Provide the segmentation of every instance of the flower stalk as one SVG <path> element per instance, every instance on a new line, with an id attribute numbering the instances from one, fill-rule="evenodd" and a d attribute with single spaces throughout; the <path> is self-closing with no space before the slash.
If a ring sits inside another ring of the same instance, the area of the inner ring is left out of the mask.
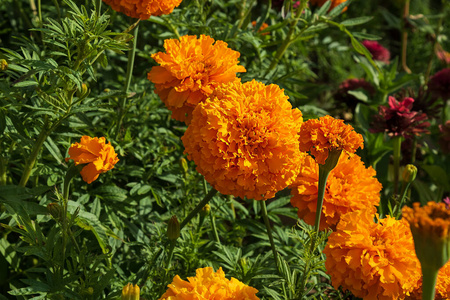
<path id="1" fill-rule="evenodd" d="M 405 72 L 411 75 L 411 71 L 407 65 L 407 58 L 406 60 L 407 54 L 407 37 L 408 39 L 407 25 L 409 14 L 410 0 L 405 0 L 403 10 L 403 16 L 402 37 L 402 50 L 401 55 L 402 67 Z"/>
<path id="2" fill-rule="evenodd" d="M 274 242 L 271 227 L 268 217 L 267 208 L 265 202 L 265 200 L 261 200 L 260 203 L 261 211 L 264 222 L 267 229 L 267 231 L 271 247 L 274 258 L 277 268 L 278 271 L 280 271 L 278 260 L 278 255 Z"/>
<path id="3" fill-rule="evenodd" d="M 422 290 L 422 300 L 431 300 L 435 299 L 435 288 L 437 280 L 438 272 L 439 271 L 434 268 L 422 265 L 422 273 L 423 277 Z"/>
<path id="4" fill-rule="evenodd" d="M 126 76 L 126 81 L 124 87 L 124 96 L 121 100 L 119 104 L 118 120 L 116 130 L 116 139 L 119 137 L 125 113 L 126 108 L 126 104 L 128 96 L 128 91 L 130 86 L 134 65 L 135 55 L 138 36 L 139 24 L 139 19 L 134 25 L 133 37 L 133 42 L 131 50 L 128 53 L 127 71 Z"/>
<path id="5" fill-rule="evenodd" d="M 401 149 L 402 138 L 401 136 L 397 136 L 393 138 L 393 164 L 394 171 L 393 169 L 394 176 L 393 180 L 394 184 L 394 195 L 397 195 L 398 190 L 399 174 L 400 165 Z"/>

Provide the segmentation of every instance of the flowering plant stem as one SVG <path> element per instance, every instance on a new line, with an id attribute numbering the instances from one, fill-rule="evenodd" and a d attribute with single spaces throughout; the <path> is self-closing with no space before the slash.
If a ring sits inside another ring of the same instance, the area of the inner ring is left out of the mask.
<path id="1" fill-rule="evenodd" d="M 131 50 L 128 53 L 127 71 L 126 76 L 126 80 L 124 88 L 124 96 L 121 100 L 119 104 L 118 120 L 116 130 L 116 140 L 119 136 L 120 132 L 125 113 L 127 97 L 128 91 L 130 86 L 132 74 L 133 72 L 135 55 L 138 35 L 139 24 L 139 20 L 134 24 L 136 24 L 134 28 L 133 35 L 133 42 Z"/>
<path id="2" fill-rule="evenodd" d="M 401 149 L 402 137 L 398 136 L 393 138 L 393 152 L 394 176 L 393 180 L 394 184 L 394 195 L 396 195 L 398 191 L 399 172 L 400 164 Z"/>
<path id="3" fill-rule="evenodd" d="M 399 200 L 396 206 L 394 207 L 393 216 L 398 220 L 401 215 L 401 209 L 403 206 L 404 201 L 406 197 L 406 195 L 409 190 L 409 188 L 411 184 L 411 182 L 403 182 L 402 189 Z"/>
<path id="4" fill-rule="evenodd" d="M 405 0 L 404 4 L 403 15 L 402 37 L 402 51 L 401 53 L 402 67 L 405 72 L 409 74 L 411 73 L 411 71 L 407 65 L 407 59 L 406 61 L 407 51 L 407 40 L 408 34 L 406 26 L 407 24 L 407 19 L 409 16 L 409 14 L 410 0 Z"/>
<path id="5" fill-rule="evenodd" d="M 297 9 L 295 16 L 291 22 L 288 33 L 287 34 L 282 44 L 278 49 L 276 53 L 274 58 L 271 63 L 265 74 L 266 77 L 277 65 L 281 58 L 292 42 L 293 41 L 292 36 L 294 33 L 298 23 L 300 16 L 305 8 L 307 4 L 308 1 L 304 0 L 302 0 L 300 4 Z"/>
<path id="6" fill-rule="evenodd" d="M 209 192 L 200 203 L 196 206 L 182 222 L 180 225 L 180 232 L 184 227 L 193 217 L 197 215 L 200 211 L 212 198 L 217 192 L 217 190 L 213 189 L 212 188 Z"/>
<path id="7" fill-rule="evenodd" d="M 422 265 L 423 284 L 422 285 L 422 300 L 431 300 L 435 299 L 435 288 L 437 280 L 438 272 L 435 268 Z"/>
<path id="8" fill-rule="evenodd" d="M 277 268 L 278 271 L 280 271 L 278 260 L 278 256 L 274 242 L 270 224 L 268 217 L 267 210 L 267 208 L 264 200 L 261 200 L 260 203 L 262 215 L 265 225 L 266 226 L 269 239 L 271 245 L 272 251 Z"/>
<path id="9" fill-rule="evenodd" d="M 314 251 L 315 245 L 319 231 L 320 220 L 321 218 L 321 214 L 324 198 L 325 191 L 326 187 L 326 183 L 331 170 L 327 169 L 324 165 L 319 164 L 319 168 L 318 191 L 318 196 L 316 212 L 313 239 L 311 243 L 310 250 L 311 254 Z"/>

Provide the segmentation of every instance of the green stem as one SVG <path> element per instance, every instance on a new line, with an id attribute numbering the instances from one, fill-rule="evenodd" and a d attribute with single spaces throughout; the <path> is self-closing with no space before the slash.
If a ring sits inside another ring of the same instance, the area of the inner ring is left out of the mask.
<path id="1" fill-rule="evenodd" d="M 134 36 L 133 40 L 132 49 L 128 53 L 127 71 L 126 76 L 126 80 L 125 84 L 124 89 L 125 96 L 124 96 L 119 104 L 118 121 L 116 131 L 116 139 L 118 138 L 124 117 L 127 99 L 127 96 L 131 81 L 133 71 L 135 55 L 138 35 L 139 23 L 137 23 L 134 29 L 133 36 Z"/>
<path id="2" fill-rule="evenodd" d="M 7 181 L 7 177 L 6 173 L 7 169 L 8 160 L 0 156 L 0 186 L 2 186 L 6 185 Z"/>
<path id="3" fill-rule="evenodd" d="M 239 12 L 239 22 L 237 26 L 238 31 L 242 26 L 245 19 L 247 15 L 245 12 L 246 4 L 247 0 L 242 0 L 241 8 Z M 237 34 L 237 31 L 236 32 Z"/>
<path id="4" fill-rule="evenodd" d="M 407 20 L 409 16 L 409 14 L 410 0 L 405 0 L 403 12 L 403 16 L 402 37 L 402 49 L 401 56 L 402 66 L 404 71 L 410 75 L 411 71 L 407 65 L 407 59 L 406 61 L 407 53 L 407 42 L 408 34 L 406 26 Z"/>
<path id="5" fill-rule="evenodd" d="M 394 183 L 394 195 L 397 195 L 398 190 L 399 174 L 400 162 L 401 150 L 402 136 L 398 136 L 393 138 L 393 149 L 394 177 L 393 179 Z"/>
<path id="6" fill-rule="evenodd" d="M 439 271 L 434 268 L 430 268 L 422 265 L 423 282 L 422 287 L 422 300 L 433 300 L 435 297 L 435 288 L 437 280 L 438 272 Z"/>
<path id="7" fill-rule="evenodd" d="M 33 148 L 28 160 L 27 160 L 21 179 L 18 186 L 25 187 L 28 181 L 38 156 L 43 145 L 50 132 L 49 132 L 47 128 L 48 124 L 48 121 L 46 120 Z"/>
<path id="8" fill-rule="evenodd" d="M 280 268 L 278 262 L 278 253 L 277 253 L 273 238 L 271 227 L 268 217 L 267 210 L 267 208 L 264 200 L 261 200 L 260 203 L 262 215 L 266 227 L 272 251 L 277 268 L 277 269 L 280 273 Z"/>
<path id="9" fill-rule="evenodd" d="M 101 12 L 102 0 L 97 0 L 96 7 L 96 11 L 97 19 L 99 19 L 101 15 Z"/>
<path id="10" fill-rule="evenodd" d="M 432 63 L 436 54 L 435 53 L 437 48 L 438 42 L 438 37 L 440 33 L 440 31 L 445 14 L 441 14 L 443 15 L 439 18 L 435 34 L 433 34 L 434 42 L 433 40 L 433 45 L 432 47 L 433 51 L 430 57 L 427 67 L 424 80 L 425 84 L 427 84 L 429 79 L 432 67 Z"/>
<path id="11" fill-rule="evenodd" d="M 193 217 L 197 215 L 200 211 L 212 198 L 217 192 L 217 190 L 213 189 L 211 189 L 207 195 L 204 198 L 189 214 L 182 222 L 180 225 L 180 232 L 184 227 Z"/>
<path id="12" fill-rule="evenodd" d="M 218 234 L 217 229 L 215 222 L 215 217 L 212 212 L 211 210 L 209 216 L 210 217 L 210 221 L 214 238 L 215 240 L 218 244 L 221 244 L 220 239 Z"/>
<path id="13" fill-rule="evenodd" d="M 307 4 L 307 1 L 303 0 L 301 2 L 301 3 L 297 9 L 297 11 L 295 15 L 295 17 L 291 22 L 288 33 L 284 40 L 282 44 L 278 49 L 273 60 L 272 61 L 269 67 L 266 71 L 264 76 L 267 76 L 278 64 L 285 52 L 293 41 L 292 36 L 294 33 L 300 17 Z"/>
<path id="14" fill-rule="evenodd" d="M 312 240 L 310 248 L 310 251 L 312 254 L 315 248 L 315 245 L 319 231 L 320 225 L 321 215 L 324 198 L 324 196 L 326 188 L 326 183 L 329 175 L 331 171 L 327 168 L 324 167 L 324 165 L 319 164 L 319 168 L 318 189 L 318 195 L 316 211 L 314 230 L 313 240 Z"/>
<path id="15" fill-rule="evenodd" d="M 393 216 L 395 216 L 396 219 L 400 219 L 399 218 L 401 214 L 401 210 L 408 191 L 411 184 L 411 182 L 405 183 L 407 182 L 403 182 L 402 189 L 398 203 L 395 207 L 394 209 Z"/>
<path id="16" fill-rule="evenodd" d="M 173 256 L 174 249 L 176 244 L 176 240 L 171 240 L 170 243 L 169 254 L 166 266 L 167 271 L 168 270 L 171 264 L 171 263 Z"/>

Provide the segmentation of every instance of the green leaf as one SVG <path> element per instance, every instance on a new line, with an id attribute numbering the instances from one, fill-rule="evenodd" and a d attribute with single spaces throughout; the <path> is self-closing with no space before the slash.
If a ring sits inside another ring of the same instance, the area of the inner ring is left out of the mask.
<path id="1" fill-rule="evenodd" d="M 34 81 L 23 81 L 19 82 L 15 84 L 14 83 L 14 87 L 18 87 L 20 88 L 33 86 L 37 86 L 38 84 L 38 82 Z"/>
<path id="2" fill-rule="evenodd" d="M 347 27 L 354 26 L 366 23 L 373 19 L 373 16 L 365 16 L 361 17 L 353 18 L 345 20 L 339 24 L 346 26 Z"/>

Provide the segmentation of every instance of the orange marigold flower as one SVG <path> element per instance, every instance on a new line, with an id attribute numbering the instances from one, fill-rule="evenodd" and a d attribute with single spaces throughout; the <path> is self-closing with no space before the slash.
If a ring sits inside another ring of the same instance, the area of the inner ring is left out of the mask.
<path id="1" fill-rule="evenodd" d="M 171 13 L 175 7 L 179 6 L 182 0 L 102 0 L 107 4 L 115 11 L 123 13 L 128 16 L 145 20 L 150 18 L 150 16 L 158 16 Z"/>
<path id="2" fill-rule="evenodd" d="M 172 283 L 168 285 L 168 289 L 159 300 L 185 300 L 202 299 L 207 300 L 211 299 L 230 300 L 256 300 L 260 299 L 256 295 L 258 290 L 245 284 L 234 278 L 230 280 L 225 277 L 225 274 L 221 268 L 216 272 L 210 267 L 196 269 L 196 277 L 188 277 L 188 281 L 183 281 L 177 274 L 174 278 Z"/>
<path id="3" fill-rule="evenodd" d="M 378 215 L 371 214 L 367 211 L 360 211 L 350 212 L 342 216 L 337 226 L 337 231 L 332 233 L 323 252 L 326 256 L 325 265 L 328 273 L 331 277 L 332 285 L 337 289 L 340 285 L 345 290 L 349 290 L 356 296 L 366 300 L 403 299 L 416 287 L 420 277 L 418 260 L 414 253 L 414 245 L 410 229 L 406 221 L 393 218 L 389 216 L 385 219 L 380 219 L 378 223 L 374 223 L 374 215 L 378 220 Z"/>
<path id="4" fill-rule="evenodd" d="M 254 80 L 243 84 L 239 81 L 224 84 L 218 87 L 204 103 L 200 103 L 194 111 L 192 120 L 182 139 L 188 158 L 196 163 L 197 169 L 213 187 L 223 194 L 251 198 L 259 200 L 272 198 L 276 192 L 286 187 L 293 182 L 299 170 L 301 158 L 305 154 L 300 152 L 298 146 L 298 134 L 302 121 L 302 113 L 297 109 L 293 109 L 282 89 L 272 84 L 267 86 Z"/>
<path id="5" fill-rule="evenodd" d="M 309 3 L 314 6 L 318 6 L 320 7 L 324 5 L 328 0 L 310 0 Z M 331 6 L 329 10 L 331 10 L 340 4 L 348 0 L 329 0 L 332 2 Z M 347 7 L 346 7 L 341 11 L 343 12 L 347 10 Z"/>
<path id="6" fill-rule="evenodd" d="M 344 124 L 344 120 L 336 119 L 328 115 L 317 119 L 311 119 L 303 123 L 300 132 L 300 151 L 310 151 L 315 158 L 316 162 L 320 164 L 325 164 L 325 162 L 328 157 L 330 151 L 340 151 L 344 150 L 349 153 L 354 153 L 359 147 L 364 148 L 362 136 L 354 131 L 352 126 Z"/>
<path id="7" fill-rule="evenodd" d="M 270 26 L 266 23 L 262 23 L 261 27 L 258 29 L 258 33 L 269 27 Z M 252 21 L 251 23 L 254 28 L 256 27 L 257 23 L 256 21 Z M 262 33 L 262 35 L 267 35 L 271 34 L 268 32 L 264 32 L 266 33 Z"/>
<path id="8" fill-rule="evenodd" d="M 83 164 L 87 164 L 81 171 L 80 173 L 84 181 L 89 184 L 96 180 L 100 174 L 112 169 L 119 160 L 111 143 L 107 144 L 104 137 L 97 138 L 97 137 L 92 138 L 88 136 L 82 136 L 80 143 L 73 143 L 68 150 L 69 158 L 64 159 L 67 161 L 71 159 L 75 162 L 75 165 Z"/>
<path id="9" fill-rule="evenodd" d="M 165 40 L 164 45 L 166 53 L 160 52 L 153 54 L 152 57 L 160 66 L 154 66 L 148 74 L 148 79 L 155 84 L 155 91 L 168 108 L 172 113 L 172 118 L 189 123 L 193 111 L 197 104 L 205 100 L 212 92 L 215 88 L 221 84 L 236 80 L 236 72 L 246 72 L 245 68 L 238 65 L 238 60 L 240 53 L 227 47 L 227 43 L 220 41 L 215 41 L 210 36 L 202 35 L 199 37 L 186 35 L 179 39 L 171 39 Z"/>
<path id="10" fill-rule="evenodd" d="M 450 299 L 450 262 L 448 262 L 439 270 L 435 290 L 435 300 L 446 300 Z M 418 285 L 412 294 L 409 300 L 422 300 L 422 281 L 421 279 Z"/>
<path id="11" fill-rule="evenodd" d="M 359 210 L 368 210 L 372 213 L 376 212 L 376 206 L 379 205 L 380 197 L 380 191 L 382 186 L 376 178 L 376 172 L 372 167 L 366 168 L 358 155 L 350 157 L 346 154 L 342 154 L 335 168 L 331 171 L 327 181 L 319 228 L 321 230 L 330 228 L 334 230 L 341 216 L 348 212 Z M 291 204 L 298 209 L 297 215 L 310 225 L 314 225 L 317 207 L 319 166 L 311 156 L 305 156 L 300 164 L 302 165 L 299 173 L 294 183 L 290 186 L 292 195 Z"/>

